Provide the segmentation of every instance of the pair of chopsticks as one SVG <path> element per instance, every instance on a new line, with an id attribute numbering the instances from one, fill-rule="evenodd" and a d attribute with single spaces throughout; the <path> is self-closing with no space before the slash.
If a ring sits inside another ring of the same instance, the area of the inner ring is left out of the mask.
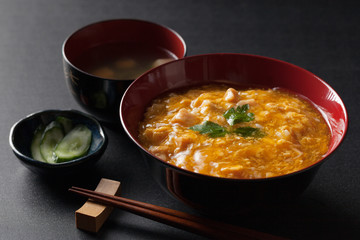
<path id="1" fill-rule="evenodd" d="M 285 238 L 274 236 L 269 234 L 235 226 L 209 219 L 162 207 L 125 198 L 102 193 L 73 186 L 69 190 L 69 191 L 88 197 L 93 200 L 110 206 L 118 208 L 149 219 L 181 229 L 213 239 L 220 239 L 237 240 L 242 239 L 246 240 L 263 239 L 280 240 Z"/>

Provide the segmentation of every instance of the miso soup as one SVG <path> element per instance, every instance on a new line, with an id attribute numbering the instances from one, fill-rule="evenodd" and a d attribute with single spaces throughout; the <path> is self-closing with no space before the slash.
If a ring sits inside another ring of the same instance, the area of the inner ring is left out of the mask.
<path id="1" fill-rule="evenodd" d="M 164 63 L 177 59 L 177 57 L 171 52 L 163 48 L 157 46 L 138 43 L 124 43 L 113 43 L 105 44 L 91 48 L 74 61 L 74 65 L 86 72 L 99 77 L 117 80 L 131 80 L 136 78 L 148 70 Z"/>

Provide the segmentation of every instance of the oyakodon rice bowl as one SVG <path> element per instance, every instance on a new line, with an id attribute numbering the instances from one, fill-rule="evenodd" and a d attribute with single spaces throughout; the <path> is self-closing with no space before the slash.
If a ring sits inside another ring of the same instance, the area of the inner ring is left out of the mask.
<path id="1" fill-rule="evenodd" d="M 265 205 L 272 202 L 287 201 L 293 199 L 306 189 L 324 160 L 339 146 L 347 130 L 347 113 L 342 101 L 335 91 L 323 81 L 311 73 L 294 65 L 277 60 L 258 56 L 239 54 L 210 54 L 190 57 L 163 65 L 148 72 L 136 80 L 128 89 L 123 98 L 120 108 L 120 115 L 123 126 L 130 137 L 140 148 L 150 168 L 151 173 L 164 189 L 183 202 L 201 211 L 225 213 L 236 213 L 260 204 Z M 173 93 L 168 100 L 180 92 L 187 94 L 186 90 L 210 84 L 218 86 L 224 84 L 223 92 L 214 98 L 222 100 L 212 103 L 199 98 L 201 94 L 189 100 L 180 99 L 174 100 L 178 106 L 178 111 L 168 115 L 169 128 L 178 129 L 182 128 L 191 137 L 186 139 L 184 132 L 181 137 L 174 135 L 174 131 L 163 131 L 167 134 L 160 133 L 164 122 L 153 122 L 143 125 L 148 119 L 146 110 L 159 99 L 166 99 L 166 93 Z M 290 111 L 286 112 L 281 109 L 283 101 L 276 103 L 275 98 L 280 99 L 280 94 L 271 100 L 265 100 L 248 91 L 259 91 L 260 96 L 271 92 L 290 96 L 300 96 L 288 107 Z M 245 155 L 240 151 L 230 157 L 226 150 L 236 151 L 235 146 L 218 144 L 213 148 L 197 149 L 198 144 L 222 142 L 225 138 L 231 138 L 240 145 L 247 145 Z M 320 138 L 315 132 L 305 138 L 301 138 L 304 130 L 308 130 L 309 126 L 314 126 L 313 130 L 325 132 L 324 138 Z M 289 161 L 290 171 L 275 171 L 284 161 Z M 255 160 L 256 155 L 267 162 L 271 169 L 261 171 L 265 166 Z M 261 142 L 272 143 L 262 150 L 253 146 Z M 320 143 L 316 148 L 306 150 L 299 145 L 315 145 L 314 141 Z M 186 155 L 170 159 L 182 151 L 193 152 L 193 155 Z M 273 129 L 265 122 L 267 113 L 273 120 Z M 316 156 L 314 161 L 303 160 L 303 156 Z M 239 122 L 237 113 L 243 113 L 246 119 Z M 187 123 L 181 123 L 185 114 L 191 120 Z M 236 162 L 226 168 L 225 162 Z M 292 151 L 283 151 L 286 144 Z M 314 111 L 312 116 L 307 113 L 309 109 Z M 148 144 L 151 139 L 160 142 Z M 206 112 L 213 107 L 212 115 Z M 155 126 L 155 131 L 145 132 Z M 285 116 L 287 124 L 282 124 Z M 315 122 L 322 123 L 316 127 Z M 296 163 L 305 162 L 302 166 Z M 272 147 L 273 151 L 265 150 Z"/>
<path id="2" fill-rule="evenodd" d="M 239 91 L 224 85 L 208 85 L 184 91 L 172 92 L 163 97 L 155 99 L 146 112 L 144 121 L 140 123 L 139 136 L 141 144 L 154 155 L 169 163 L 194 172 L 218 177 L 250 179 L 255 178 L 265 178 L 283 175 L 300 170 L 318 161 L 327 152 L 330 136 L 328 127 L 324 119 L 311 103 L 279 89 L 255 89 Z"/>

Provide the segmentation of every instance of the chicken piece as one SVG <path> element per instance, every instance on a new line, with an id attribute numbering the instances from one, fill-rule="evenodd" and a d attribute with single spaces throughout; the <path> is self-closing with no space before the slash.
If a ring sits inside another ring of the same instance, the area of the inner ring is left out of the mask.
<path id="1" fill-rule="evenodd" d="M 183 136 L 182 136 L 175 138 L 175 143 L 177 147 L 178 147 L 180 151 L 184 151 L 189 145 L 193 143 L 194 139 L 190 136 L 187 135 Z"/>
<path id="2" fill-rule="evenodd" d="M 156 145 L 160 144 L 163 140 L 165 140 L 169 133 L 169 130 L 166 128 L 159 128 L 155 129 L 146 129 L 143 134 L 144 137 L 153 144 Z"/>
<path id="3" fill-rule="evenodd" d="M 199 122 L 198 118 L 193 114 L 187 110 L 183 108 L 181 109 L 180 109 L 178 113 L 171 119 L 171 123 L 177 123 L 183 126 L 188 127 L 192 126 Z"/>
<path id="4" fill-rule="evenodd" d="M 203 102 L 204 101 L 210 97 L 210 94 L 208 93 L 203 93 L 201 94 L 197 97 L 197 98 L 192 101 L 190 106 L 193 108 L 196 108 L 200 106 Z"/>
<path id="5" fill-rule="evenodd" d="M 169 151 L 169 147 L 167 146 L 151 146 L 148 150 L 156 156 L 163 160 L 167 160 L 168 158 Z"/>
<path id="6" fill-rule="evenodd" d="M 235 105 L 240 106 L 248 104 L 249 106 L 253 106 L 257 104 L 255 100 L 256 99 L 245 99 L 241 100 Z"/>
<path id="7" fill-rule="evenodd" d="M 240 164 L 236 165 L 223 167 L 220 169 L 221 174 L 226 176 L 229 177 L 236 177 L 243 178 L 246 171 L 244 171 L 244 167 L 241 165 Z"/>
<path id="8" fill-rule="evenodd" d="M 227 89 L 227 90 L 224 95 L 224 99 L 227 103 L 228 102 L 234 103 L 239 101 L 240 99 L 240 97 L 239 92 L 232 88 L 231 88 Z"/>
<path id="9" fill-rule="evenodd" d="M 203 114 L 207 114 L 212 111 L 216 111 L 217 109 L 216 110 L 216 105 L 210 101 L 208 100 L 204 100 L 200 106 L 200 112 Z"/>

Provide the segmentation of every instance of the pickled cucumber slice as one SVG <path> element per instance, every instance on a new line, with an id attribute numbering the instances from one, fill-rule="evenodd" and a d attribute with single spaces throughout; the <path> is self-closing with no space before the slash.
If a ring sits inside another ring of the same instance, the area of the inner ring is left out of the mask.
<path id="1" fill-rule="evenodd" d="M 40 145 L 40 152 L 44 160 L 49 163 L 56 163 L 58 157 L 54 154 L 54 150 L 58 143 L 64 138 L 64 134 L 62 126 L 56 121 L 51 121 L 47 126 L 44 131 Z"/>
<path id="2" fill-rule="evenodd" d="M 46 162 L 45 160 L 42 156 L 40 150 L 40 146 L 42 138 L 43 133 L 45 128 L 44 125 L 41 124 L 35 131 L 34 134 L 31 144 L 31 150 L 32 158 L 39 161 Z"/>
<path id="3" fill-rule="evenodd" d="M 56 116 L 56 121 L 61 124 L 64 130 L 65 134 L 66 134 L 71 131 L 72 127 L 73 127 L 72 120 L 68 118 L 62 116 L 58 116 L 57 118 Z"/>
<path id="4" fill-rule="evenodd" d="M 86 154 L 89 150 L 92 138 L 92 133 L 90 129 L 84 125 L 80 124 L 72 129 L 60 142 L 57 146 L 54 152 L 57 157 L 57 163 L 71 160 L 82 156 Z"/>

